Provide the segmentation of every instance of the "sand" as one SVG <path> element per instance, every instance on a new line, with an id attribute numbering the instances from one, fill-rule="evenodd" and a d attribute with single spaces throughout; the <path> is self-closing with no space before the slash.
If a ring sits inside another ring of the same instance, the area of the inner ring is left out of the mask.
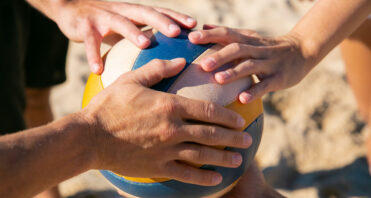
<path id="1" fill-rule="evenodd" d="M 286 90 L 268 94 L 264 97 L 265 121 L 263 139 L 257 155 L 258 160 L 268 182 L 286 196 L 311 198 L 318 197 L 371 197 L 371 178 L 368 174 L 365 158 L 364 142 L 367 135 L 367 129 L 357 113 L 357 107 L 350 88 L 346 80 L 344 65 L 339 50 L 335 49 L 300 83 L 294 87 Z M 302 3 L 292 0 L 164 0 L 130 1 L 134 2 L 166 7 L 187 13 L 197 19 L 200 27 L 204 23 L 223 25 L 232 27 L 253 29 L 264 35 L 271 36 L 279 36 L 287 33 L 312 5 L 309 1 Z M 57 87 L 53 91 L 51 100 L 56 118 L 79 110 L 84 86 L 89 73 L 83 44 L 70 43 L 67 65 L 68 79 L 66 83 Z M 97 171 L 90 171 L 66 181 L 61 184 L 61 193 L 67 197 L 119 197 L 113 189 Z"/>

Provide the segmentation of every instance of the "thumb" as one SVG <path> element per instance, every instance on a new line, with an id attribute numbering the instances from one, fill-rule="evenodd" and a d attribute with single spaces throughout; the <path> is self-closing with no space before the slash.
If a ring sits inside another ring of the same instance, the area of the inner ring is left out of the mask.
<path id="1" fill-rule="evenodd" d="M 165 60 L 155 59 L 151 61 L 142 67 L 129 73 L 128 74 L 128 75 L 124 77 L 129 81 L 141 84 L 142 85 L 148 87 L 150 87 L 161 81 L 162 79 L 167 78 L 174 76 L 180 72 L 184 67 L 186 63 L 185 59 L 183 58 L 177 58 L 175 59 L 169 60 Z"/>
<path id="2" fill-rule="evenodd" d="M 239 94 L 239 100 L 242 104 L 246 104 L 249 103 L 258 98 L 260 98 L 265 94 L 271 91 L 272 90 L 271 87 L 274 82 L 272 79 L 265 79 L 260 82 L 252 86 L 252 87 L 245 91 Z"/>

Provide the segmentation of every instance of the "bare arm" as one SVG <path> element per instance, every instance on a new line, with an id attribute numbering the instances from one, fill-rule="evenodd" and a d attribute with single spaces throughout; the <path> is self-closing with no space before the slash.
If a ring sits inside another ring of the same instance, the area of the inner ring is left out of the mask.
<path id="1" fill-rule="evenodd" d="M 0 137 L 0 197 L 12 198 L 21 197 L 29 197 L 66 179 L 90 169 L 105 169 L 114 171 L 122 175 L 134 177 L 162 177 L 176 179 L 184 182 L 208 186 L 217 184 L 222 181 L 222 177 L 219 173 L 208 170 L 203 170 L 181 162 L 186 161 L 197 164 L 209 164 L 227 167 L 238 167 L 242 162 L 242 156 L 238 153 L 214 148 L 209 146 L 222 145 L 243 148 L 248 148 L 251 144 L 252 138 L 247 133 L 235 133 L 236 129 L 244 126 L 244 121 L 237 113 L 212 103 L 203 101 L 197 101 L 166 93 L 154 91 L 145 87 L 154 85 L 164 78 L 176 75 L 182 70 L 185 64 L 185 59 L 175 59 L 171 61 L 154 60 L 140 69 L 124 74 L 111 85 L 94 97 L 88 106 L 81 111 L 45 126 L 6 136 Z M 195 120 L 213 124 L 205 125 L 192 122 L 188 120 Z M 199 144 L 193 144 L 188 142 L 194 142 Z"/>
<path id="2" fill-rule="evenodd" d="M 78 114 L 74 114 L 45 126 L 28 130 L 15 134 L 5 136 L 0 138 L 0 197 L 31 197 L 41 191 L 73 176 L 83 172 L 92 168 L 93 154 L 88 141 L 88 127 Z"/>
<path id="3" fill-rule="evenodd" d="M 202 63 L 202 68 L 206 71 L 212 71 L 224 64 L 239 59 L 239 63 L 235 68 L 215 73 L 215 80 L 222 84 L 253 74 L 257 74 L 261 82 L 240 94 L 239 98 L 242 103 L 247 103 L 263 95 L 268 92 L 284 89 L 293 86 L 303 79 L 320 60 L 332 49 L 355 30 L 367 17 L 371 12 L 371 0 L 320 0 L 299 22 L 289 33 L 283 36 L 275 38 L 264 37 L 251 30 L 244 30 L 213 26 L 206 26 L 205 30 L 191 33 L 189 37 L 192 42 L 197 44 L 206 43 L 220 43 L 226 46 L 219 51 L 204 59 Z"/>
<path id="4" fill-rule="evenodd" d="M 314 66 L 337 45 L 359 27 L 371 12 L 371 0 L 354 0 L 350 1 L 346 0 L 320 0 L 315 5 L 299 22 L 291 31 L 289 34 L 297 35 L 302 44 L 304 54 L 307 54 L 308 57 L 312 57 L 314 61 L 310 66 Z"/>

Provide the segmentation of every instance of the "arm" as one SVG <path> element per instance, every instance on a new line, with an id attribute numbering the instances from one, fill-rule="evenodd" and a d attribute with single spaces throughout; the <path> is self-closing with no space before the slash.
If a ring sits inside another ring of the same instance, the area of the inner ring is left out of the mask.
<path id="1" fill-rule="evenodd" d="M 244 174 L 241 177 L 236 185 L 232 190 L 221 197 L 222 198 L 284 198 L 284 196 L 279 193 L 268 184 L 265 180 L 261 170 L 260 170 L 256 161 L 254 161 L 248 168 Z"/>
<path id="2" fill-rule="evenodd" d="M 366 19 L 368 14 L 371 13 L 371 1 L 367 0 L 320 0 L 299 22 L 287 35 L 275 38 L 264 37 L 251 30 L 243 30 L 212 26 L 206 26 L 206 30 L 194 32 L 189 35 L 191 41 L 198 44 L 214 42 L 226 45 L 223 49 L 204 59 L 201 66 L 206 71 L 212 71 L 224 64 L 239 59 L 239 63 L 232 69 L 216 73 L 215 76 L 216 81 L 222 84 L 227 83 L 236 79 L 255 74 L 258 76 L 261 82 L 240 94 L 239 98 L 242 103 L 247 103 L 263 95 L 268 92 L 287 88 L 293 86 L 303 79 L 318 62 L 333 48 L 349 35 Z"/>
<path id="3" fill-rule="evenodd" d="M 313 8 L 303 17 L 291 31 L 288 35 L 292 35 L 300 40 L 302 48 L 302 50 L 306 57 L 313 60 L 313 64 L 309 65 L 313 67 L 322 59 L 337 45 L 359 27 L 371 12 L 371 0 L 354 0 L 350 1 L 344 0 L 322 0 L 317 2 Z"/>
<path id="4" fill-rule="evenodd" d="M 84 42 L 86 46 L 86 51 L 88 62 L 92 72 L 100 75 L 103 71 L 103 63 L 100 54 L 100 46 L 104 38 L 115 33 L 127 38 L 138 47 L 145 48 L 150 45 L 150 41 L 146 36 L 137 26 L 149 25 L 163 33 L 165 35 L 171 37 L 177 36 L 180 32 L 179 25 L 186 28 L 192 28 L 196 26 L 196 21 L 187 15 L 179 13 L 169 9 L 156 7 L 150 7 L 141 5 L 122 2 L 113 2 L 98 0 L 27 0 L 27 2 L 43 13 L 57 24 L 61 30 L 70 40 L 78 42 Z"/>
<path id="5" fill-rule="evenodd" d="M 88 133 L 88 125 L 81 118 L 80 114 L 72 114 L 62 119 L 42 127 L 31 129 L 15 134 L 5 136 L 0 138 L 0 197 L 31 197 L 45 189 L 71 177 L 86 171 L 92 168 L 94 157 L 92 150 L 89 148 Z M 18 188 L 22 185 L 22 189 Z"/>
<path id="6" fill-rule="evenodd" d="M 252 140 L 247 133 L 238 133 L 233 130 L 244 126 L 244 120 L 235 112 L 209 102 L 197 101 L 166 93 L 154 91 L 143 86 L 153 86 L 164 78 L 176 75 L 181 71 L 185 64 L 185 59 L 176 59 L 172 61 L 164 61 L 156 60 L 141 68 L 123 75 L 111 85 L 94 97 L 88 106 L 81 111 L 45 126 L 6 136 L 0 137 L 0 197 L 29 197 L 66 179 L 90 169 L 105 169 L 114 171 L 122 175 L 134 177 L 161 177 L 177 179 L 184 182 L 202 185 L 215 185 L 221 182 L 222 178 L 220 174 L 216 172 L 193 167 L 179 161 L 186 161 L 197 164 L 209 164 L 227 167 L 238 167 L 242 162 L 241 154 L 214 148 L 209 146 L 222 145 L 248 149 Z M 191 122 L 188 120 L 196 120 L 211 124 L 207 125 Z M 194 142 L 199 144 L 188 143 Z"/>

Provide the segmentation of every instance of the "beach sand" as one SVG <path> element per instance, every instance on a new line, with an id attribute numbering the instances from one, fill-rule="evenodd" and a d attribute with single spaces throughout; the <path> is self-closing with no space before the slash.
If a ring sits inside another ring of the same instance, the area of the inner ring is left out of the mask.
<path id="1" fill-rule="evenodd" d="M 356 103 L 346 79 L 344 66 L 339 50 L 335 49 L 298 85 L 289 89 L 269 94 L 264 97 L 265 121 L 263 138 L 256 158 L 259 163 L 268 182 L 285 195 L 289 197 L 313 198 L 318 197 L 371 197 L 371 181 L 364 157 L 365 153 L 364 142 L 368 133 L 366 127 L 359 117 Z M 200 28 L 204 23 L 223 25 L 238 28 L 246 28 L 255 30 L 261 34 L 269 36 L 279 36 L 287 33 L 312 5 L 312 3 L 292 0 L 149 0 L 147 1 L 128 1 L 133 2 L 166 7 L 187 13 L 197 19 Z M 57 87 L 53 90 L 51 99 L 56 119 L 80 109 L 84 86 L 89 73 L 83 44 L 70 43 L 67 65 L 68 79 L 66 83 Z M 119 197 L 108 182 L 96 171 L 89 171 L 64 182 L 59 186 L 64 197 L 76 198 L 95 197 L 100 198 Z"/>

